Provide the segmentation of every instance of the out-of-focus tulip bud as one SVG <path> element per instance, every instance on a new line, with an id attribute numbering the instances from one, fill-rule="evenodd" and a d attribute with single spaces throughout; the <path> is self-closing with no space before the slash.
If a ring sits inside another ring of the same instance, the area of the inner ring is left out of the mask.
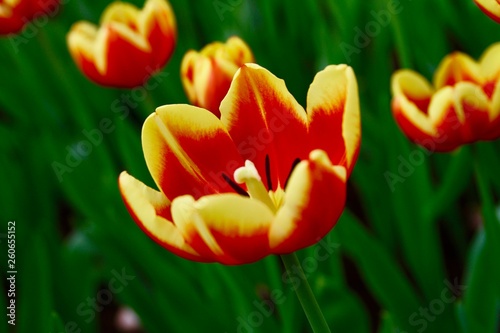
<path id="1" fill-rule="evenodd" d="M 81 21 L 74 24 L 67 36 L 67 41 L 70 52 L 77 65 L 88 78 L 101 85 L 113 87 L 130 88 L 141 85 L 153 74 L 164 66 L 173 52 L 176 42 L 176 26 L 174 14 L 167 0 L 147 0 L 142 10 L 123 2 L 115 2 L 108 6 L 102 14 L 100 28 L 86 21 Z"/>
<path id="2" fill-rule="evenodd" d="M 199 52 L 192 50 L 188 51 L 184 56 L 181 67 L 181 76 L 183 85 L 189 100 L 191 104 L 205 108 L 220 117 L 219 107 L 222 100 L 228 92 L 233 76 L 242 65 L 246 63 L 254 62 L 254 58 L 250 48 L 246 45 L 244 41 L 237 37 L 230 37 L 226 43 L 216 42 L 207 45 Z"/>
<path id="3" fill-rule="evenodd" d="M 0 0 L 0 35 L 5 35 L 20 32 L 24 26 L 36 17 L 44 15 L 52 16 L 56 13 L 59 6 L 59 0 Z"/>
<path id="4" fill-rule="evenodd" d="M 500 42 L 487 48 L 478 63 L 464 53 L 454 52 L 443 59 L 434 75 L 434 82 L 432 86 L 422 75 L 410 70 L 399 70 L 392 76 L 392 91 L 393 95 L 392 110 L 397 123 L 406 135 L 413 141 L 431 150 L 444 152 L 452 150 L 462 145 L 481 140 L 492 140 L 500 137 L 500 81 Z"/>

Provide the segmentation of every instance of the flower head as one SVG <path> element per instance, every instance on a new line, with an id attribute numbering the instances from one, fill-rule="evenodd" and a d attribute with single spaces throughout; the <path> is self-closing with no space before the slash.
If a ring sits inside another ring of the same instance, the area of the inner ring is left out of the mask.
<path id="1" fill-rule="evenodd" d="M 492 140 L 500 137 L 500 59 L 500 43 L 496 43 L 486 50 L 479 61 L 475 61 L 465 54 L 458 52 L 452 53 L 443 59 L 435 73 L 433 86 L 424 78 L 416 72 L 409 70 L 399 70 L 392 76 L 392 89 L 393 97 L 392 108 L 394 116 L 398 124 L 405 134 L 413 141 L 435 151 L 450 151 L 462 145 L 480 140 Z"/>
<path id="2" fill-rule="evenodd" d="M 219 107 L 222 100 L 227 93 L 233 77 L 239 67 L 246 63 L 254 62 L 254 57 L 249 47 L 239 37 L 230 37 L 226 43 L 216 42 L 210 44 L 206 46 L 199 52 L 191 50 L 186 53 L 181 64 L 181 77 L 184 88 L 191 104 L 205 108 L 220 117 Z"/>
<path id="3" fill-rule="evenodd" d="M 130 88 L 141 85 L 153 74 L 164 66 L 172 54 L 176 41 L 176 26 L 173 11 L 166 0 L 147 0 L 142 11 L 130 4 L 122 2 L 115 2 L 109 5 L 101 16 L 100 28 L 86 21 L 81 21 L 74 24 L 67 36 L 67 41 L 70 52 L 77 65 L 88 78 L 95 82 L 104 86 Z"/>
<path id="4" fill-rule="evenodd" d="M 0 0 L 0 35 L 3 35 L 20 32 L 27 23 L 34 18 L 43 15 L 51 15 L 55 12 L 59 5 L 59 0 L 48 0 L 44 1 L 40 0 Z"/>
<path id="5" fill-rule="evenodd" d="M 284 82 L 265 69 L 254 64 L 245 64 L 235 75 L 228 93 L 222 102 L 220 119 L 206 110 L 190 105 L 169 105 L 160 107 L 145 121 L 142 132 L 142 144 L 147 165 L 160 191 L 148 187 L 125 172 L 119 176 L 119 186 L 127 208 L 140 227 L 158 243 L 179 256 L 196 261 L 238 264 L 253 262 L 271 254 L 289 253 L 316 243 L 332 229 L 344 208 L 346 192 L 346 182 L 356 161 L 360 142 L 360 114 L 356 79 L 351 68 L 345 65 L 329 66 L 317 74 L 307 94 L 307 114 L 287 90 Z"/>
<path id="6" fill-rule="evenodd" d="M 474 0 L 475 2 L 482 11 L 491 18 L 497 22 L 500 23 L 500 1 L 498 0 Z"/>

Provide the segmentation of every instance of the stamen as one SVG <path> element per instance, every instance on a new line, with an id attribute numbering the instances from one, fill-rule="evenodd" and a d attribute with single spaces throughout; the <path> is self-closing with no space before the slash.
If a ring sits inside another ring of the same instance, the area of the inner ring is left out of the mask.
<path id="1" fill-rule="evenodd" d="M 268 190 L 272 190 L 273 189 L 272 185 L 271 176 L 270 162 L 269 155 L 266 154 L 265 162 L 266 176 L 267 180 Z"/>
<path id="2" fill-rule="evenodd" d="M 245 162 L 245 166 L 239 168 L 235 170 L 233 179 L 234 178 L 237 183 L 245 183 L 251 198 L 257 199 L 265 204 L 275 213 L 277 209 L 273 202 L 269 196 L 268 192 L 261 180 L 261 178 L 254 164 L 251 161 L 247 160 Z"/>
<path id="3" fill-rule="evenodd" d="M 235 170 L 234 174 L 234 178 L 237 183 L 245 183 L 248 181 L 246 180 L 254 179 L 258 181 L 259 182 L 261 182 L 261 178 L 253 162 L 246 160 L 245 162 L 245 166 L 239 168 Z"/>
<path id="4" fill-rule="evenodd" d="M 224 173 L 223 175 L 222 173 L 222 178 L 230 185 L 233 190 L 239 194 L 244 196 L 249 197 L 249 194 L 241 187 L 232 180 L 229 176 Z"/>
<path id="5" fill-rule="evenodd" d="M 301 160 L 300 158 L 296 158 L 292 163 L 292 165 L 287 178 L 284 185 L 284 189 L 286 189 L 287 184 L 293 171 L 298 164 Z"/>

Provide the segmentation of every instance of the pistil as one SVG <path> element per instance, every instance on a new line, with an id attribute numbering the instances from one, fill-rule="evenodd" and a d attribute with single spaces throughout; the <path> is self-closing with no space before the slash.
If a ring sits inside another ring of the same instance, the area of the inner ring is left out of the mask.
<path id="1" fill-rule="evenodd" d="M 267 190 L 262 182 L 261 178 L 253 162 L 246 160 L 245 162 L 245 166 L 239 168 L 235 170 L 234 174 L 234 178 L 236 182 L 240 184 L 245 183 L 251 198 L 257 199 L 267 205 L 275 213 L 277 209 L 269 195 Z"/>

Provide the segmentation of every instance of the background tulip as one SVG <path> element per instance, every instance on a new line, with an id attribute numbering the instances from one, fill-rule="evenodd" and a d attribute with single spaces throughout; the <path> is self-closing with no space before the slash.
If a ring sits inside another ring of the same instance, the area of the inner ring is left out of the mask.
<path id="1" fill-rule="evenodd" d="M 59 4 L 59 0 L 4 0 L 0 2 L 0 35 L 14 34 L 20 32 L 26 24 L 27 24 L 34 18 L 38 16 L 45 16 L 50 17 L 54 16 L 57 12 Z"/>
<path id="2" fill-rule="evenodd" d="M 166 0 L 147 0 L 142 11 L 130 4 L 122 2 L 115 2 L 108 6 L 102 15 L 99 27 L 85 21 L 81 21 L 74 24 L 67 36 L 67 41 L 70 52 L 77 65 L 88 78 L 97 83 L 106 86 L 126 88 L 131 88 L 145 83 L 153 74 L 164 66 L 172 54 L 176 41 L 176 25 L 174 15 L 170 6 Z"/>
<path id="3" fill-rule="evenodd" d="M 393 101 L 392 106 L 394 115 L 398 124 L 408 137 L 415 142 L 437 151 L 447 151 L 452 150 L 462 145 L 480 140 L 494 140 L 500 136 L 500 83 L 500 44 L 494 44 L 485 51 L 478 63 L 465 54 L 457 52 L 445 57 L 440 64 L 434 76 L 434 88 L 422 76 L 410 70 L 402 70 L 394 74 L 392 81 Z"/>
<path id="4" fill-rule="evenodd" d="M 228 90 L 232 79 L 238 68 L 244 64 L 254 62 L 254 58 L 250 49 L 243 40 L 238 37 L 230 37 L 226 43 L 214 42 L 206 46 L 199 52 L 191 50 L 186 53 L 182 61 L 181 70 L 181 77 L 184 88 L 190 102 L 194 105 L 202 107 L 210 111 L 219 117 L 220 113 L 219 107 Z"/>

